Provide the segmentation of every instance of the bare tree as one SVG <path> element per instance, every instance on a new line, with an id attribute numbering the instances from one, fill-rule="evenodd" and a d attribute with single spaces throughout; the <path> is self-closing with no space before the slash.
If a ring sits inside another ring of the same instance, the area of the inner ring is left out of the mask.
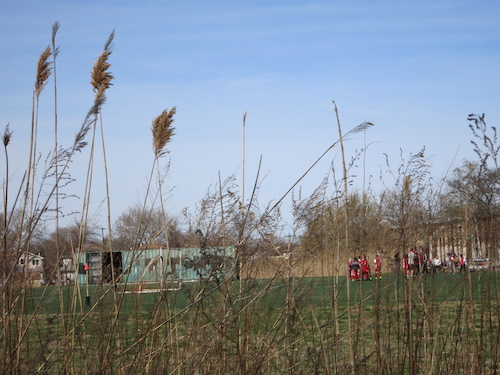
<path id="1" fill-rule="evenodd" d="M 80 233 L 81 223 L 76 220 L 71 224 L 65 227 L 61 227 L 45 236 L 42 231 L 37 235 L 33 236 L 31 248 L 33 252 L 41 254 L 44 258 L 44 270 L 46 281 L 50 283 L 57 283 L 57 271 L 61 264 L 62 259 L 68 257 L 73 257 L 74 253 L 80 250 L 94 250 L 102 248 L 102 234 L 101 230 L 95 221 L 88 221 L 85 227 L 85 233 L 82 234 L 83 239 L 81 242 Z M 82 249 L 77 248 L 80 245 Z"/>
<path id="2" fill-rule="evenodd" d="M 472 240 L 477 252 L 484 257 L 498 258 L 499 238 L 498 218 L 500 213 L 500 169 L 498 163 L 498 159 L 500 152 L 500 146 L 498 142 L 496 128 L 487 126 L 484 114 L 480 116 L 472 114 L 467 118 L 470 122 L 469 126 L 473 135 L 471 142 L 475 153 L 477 157 L 476 161 L 465 160 L 461 166 L 455 169 L 452 176 L 448 181 L 448 213 L 456 220 L 461 220 L 466 231 L 467 241 Z"/>
<path id="3" fill-rule="evenodd" d="M 154 243 L 160 243 L 165 244 L 167 240 L 165 236 L 165 221 L 161 209 L 152 209 L 145 211 L 140 205 L 133 205 L 124 211 L 120 216 L 115 223 L 113 231 L 115 237 L 113 239 L 113 245 L 115 249 L 128 249 L 136 245 Z M 178 222 L 175 217 L 167 217 L 168 240 L 171 247 L 182 247 L 183 237 L 179 228 Z"/>
<path id="4" fill-rule="evenodd" d="M 383 196 L 381 201 L 383 208 L 383 216 L 391 229 L 397 233 L 396 240 L 397 251 L 402 252 L 406 251 L 412 247 L 421 246 L 422 237 L 421 228 L 423 209 L 423 201 L 424 193 L 430 185 L 431 181 L 429 177 L 429 167 L 425 154 L 425 149 L 421 149 L 418 153 L 410 155 L 407 161 L 402 156 L 398 168 L 394 171 L 391 167 L 387 156 L 387 164 L 389 175 L 393 177 L 393 186 L 386 191 Z"/>

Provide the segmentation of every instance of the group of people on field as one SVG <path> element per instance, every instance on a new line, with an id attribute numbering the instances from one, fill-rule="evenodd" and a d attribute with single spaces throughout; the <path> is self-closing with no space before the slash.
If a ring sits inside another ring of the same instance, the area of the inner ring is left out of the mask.
<path id="1" fill-rule="evenodd" d="M 349 280 L 354 281 L 373 280 L 373 276 L 377 279 L 382 279 L 382 262 L 378 254 L 373 261 L 374 265 L 374 275 L 372 276 L 370 264 L 367 256 L 362 256 L 350 258 L 348 264 L 348 268 Z"/>
<path id="2" fill-rule="evenodd" d="M 463 254 L 457 255 L 454 251 L 450 251 L 447 255 L 446 259 L 442 259 L 437 255 L 432 261 L 433 272 L 444 272 L 448 269 L 448 272 L 453 274 L 458 271 L 465 272 L 468 266 L 467 257 Z"/>
<path id="3" fill-rule="evenodd" d="M 468 265 L 466 256 L 462 254 L 458 255 L 452 250 L 447 254 L 446 258 L 442 259 L 437 255 L 431 260 L 425 251 L 414 248 L 404 254 L 401 260 L 401 253 L 397 252 L 394 256 L 394 272 L 397 274 L 402 274 L 408 278 L 411 278 L 419 274 L 435 273 L 448 271 L 453 274 L 459 271 L 462 272 L 466 270 Z M 377 279 L 382 279 L 382 261 L 378 253 L 373 260 L 374 270 L 373 275 L 371 266 L 367 256 L 360 256 L 348 259 L 348 273 L 350 281 L 361 281 Z"/>
<path id="4" fill-rule="evenodd" d="M 400 252 L 396 253 L 394 257 L 394 264 L 395 268 L 394 271 L 398 274 L 402 272 L 407 278 L 413 277 L 420 273 L 424 274 L 432 272 L 436 273 L 441 272 L 445 269 L 448 269 L 450 273 L 456 273 L 458 270 L 465 271 L 467 267 L 467 258 L 462 254 L 458 255 L 453 251 L 449 252 L 446 259 L 442 259 L 437 256 L 431 261 L 427 253 L 422 250 L 411 249 L 411 250 L 404 254 L 402 263 L 401 265 Z"/>

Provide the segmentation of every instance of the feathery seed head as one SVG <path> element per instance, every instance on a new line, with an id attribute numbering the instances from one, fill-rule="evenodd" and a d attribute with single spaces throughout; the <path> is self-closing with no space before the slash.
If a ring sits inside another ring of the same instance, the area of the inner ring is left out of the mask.
<path id="1" fill-rule="evenodd" d="M 106 89 L 111 85 L 111 81 L 114 77 L 106 70 L 111 66 L 107 61 L 111 53 L 111 46 L 114 36 L 114 30 L 110 35 L 105 45 L 104 50 L 95 63 L 91 75 L 91 83 L 96 93 L 93 105 L 88 112 L 82 125 L 75 137 L 73 149 L 76 152 L 80 152 L 87 144 L 85 137 L 90 130 L 92 125 L 96 120 L 102 106 L 106 99 L 105 94 Z"/>
<path id="2" fill-rule="evenodd" d="M 52 62 L 49 61 L 49 59 L 52 54 L 51 50 L 48 45 L 45 50 L 41 54 L 38 62 L 37 71 L 35 86 L 35 92 L 37 97 L 38 97 L 46 84 L 48 79 L 50 76 L 52 68 L 51 69 Z"/>
<path id="3" fill-rule="evenodd" d="M 108 39 L 106 43 L 103 51 L 95 63 L 92 70 L 91 75 L 91 84 L 96 92 L 102 91 L 102 94 L 104 94 L 105 90 L 111 86 L 111 82 L 114 77 L 111 73 L 107 71 L 111 65 L 108 63 L 108 59 L 112 52 L 111 48 L 114 35 L 114 30 Z"/>
<path id="4" fill-rule="evenodd" d="M 103 51 L 95 63 L 92 70 L 91 75 L 91 84 L 96 94 L 94 104 L 96 114 L 99 112 L 100 108 L 105 101 L 105 91 L 112 85 L 111 82 L 114 78 L 112 74 L 107 71 L 111 65 L 108 63 L 108 59 L 112 52 L 112 42 L 114 38 L 114 30 L 110 35 L 106 43 Z"/>
<path id="5" fill-rule="evenodd" d="M 164 149 L 166 145 L 171 139 L 174 134 L 175 129 L 172 125 L 174 121 L 173 117 L 176 112 L 176 107 L 173 107 L 170 111 L 164 110 L 159 116 L 154 119 L 152 123 L 153 147 L 155 157 L 159 157 L 165 154 L 166 152 Z"/>
<path id="6" fill-rule="evenodd" d="M 55 58 L 56 57 L 57 57 L 59 50 L 57 46 L 56 48 L 56 36 L 59 29 L 60 25 L 58 21 L 56 21 L 53 26 L 52 29 L 52 52 Z"/>
<path id="7" fill-rule="evenodd" d="M 10 142 L 12 135 L 12 131 L 9 130 L 9 124 L 7 124 L 7 125 L 4 132 L 3 137 L 3 141 L 4 147 L 8 147 L 7 146 Z"/>
<path id="8" fill-rule="evenodd" d="M 107 70 L 111 65 L 107 61 L 112 51 L 105 50 L 98 58 L 93 67 L 93 70 L 91 74 L 91 85 L 93 86 L 95 93 L 102 89 L 105 90 L 111 86 L 111 82 L 114 77 Z"/>

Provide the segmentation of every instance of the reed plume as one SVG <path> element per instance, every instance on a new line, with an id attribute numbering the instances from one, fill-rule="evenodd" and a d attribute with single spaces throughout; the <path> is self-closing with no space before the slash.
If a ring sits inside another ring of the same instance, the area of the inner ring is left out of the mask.
<path id="1" fill-rule="evenodd" d="M 163 110 L 162 113 L 153 120 L 151 129 L 153 141 L 153 149 L 155 157 L 153 162 L 144 200 L 142 207 L 140 218 L 140 224 L 137 230 L 134 242 L 134 246 L 136 246 L 141 237 L 142 224 L 146 210 L 147 198 L 151 188 L 155 167 L 158 167 L 160 161 L 159 158 L 167 153 L 165 147 L 174 134 L 175 129 L 172 125 L 174 121 L 173 117 L 176 112 L 176 107 L 169 110 L 167 109 Z M 158 171 L 159 189 L 161 193 L 161 183 L 162 179 L 160 175 L 159 168 Z M 162 199 L 162 195 L 160 192 L 160 199 Z M 164 209 L 162 201 L 162 210 Z M 168 245 L 168 238 L 167 240 L 167 247 Z"/>
<path id="2" fill-rule="evenodd" d="M 112 42 L 114 38 L 114 30 L 110 35 L 106 43 L 103 51 L 94 64 L 93 69 L 91 73 L 91 83 L 96 93 L 95 103 L 100 103 L 99 107 L 104 102 L 105 98 L 105 92 L 112 84 L 111 82 L 114 78 L 112 74 L 108 70 L 111 66 L 108 59 L 112 52 Z"/>
<path id="3" fill-rule="evenodd" d="M 3 137 L 3 141 L 4 147 L 7 147 L 10 142 L 12 135 L 13 134 L 11 130 L 10 132 L 9 125 L 8 123 L 7 125 L 4 132 Z"/>
<path id="4" fill-rule="evenodd" d="M 56 57 L 57 57 L 59 50 L 59 48 L 55 46 L 56 42 L 56 36 L 58 31 L 60 27 L 60 25 L 58 21 L 56 21 L 53 26 L 52 31 L 52 52 L 55 58 Z"/>
<path id="5" fill-rule="evenodd" d="M 38 62 L 37 71 L 35 86 L 35 93 L 38 98 L 39 96 L 45 86 L 50 75 L 52 70 L 52 62 L 48 60 L 52 54 L 50 46 L 47 46 L 45 50 L 41 54 Z"/>
<path id="6" fill-rule="evenodd" d="M 2 137 L 3 141 L 4 149 L 5 153 L 6 167 L 4 194 L 4 210 L 3 214 L 4 214 L 3 218 L 5 227 L 4 228 L 4 233 L 3 237 L 5 242 L 5 237 L 7 230 L 7 206 L 8 194 L 9 172 L 9 161 L 7 149 L 12 137 L 12 132 L 9 128 L 9 124 L 7 124 Z M 6 245 L 4 242 L 4 252 L 8 251 L 7 250 Z"/>
<path id="7" fill-rule="evenodd" d="M 92 125 L 96 120 L 102 106 L 106 100 L 105 93 L 108 88 L 112 85 L 111 82 L 114 78 L 111 72 L 107 71 L 111 65 L 108 60 L 112 52 L 112 42 L 114 38 L 114 32 L 113 30 L 105 44 L 103 51 L 94 64 L 93 69 L 91 72 L 91 80 L 90 82 L 96 94 L 94 99 L 94 103 L 88 112 L 82 125 L 79 132 L 75 135 L 74 148 L 73 152 L 80 152 L 88 143 L 84 140 Z"/>
<path id="8" fill-rule="evenodd" d="M 176 107 L 173 107 L 170 111 L 166 109 L 157 117 L 153 120 L 152 124 L 153 146 L 154 153 L 156 158 L 163 156 L 167 152 L 165 149 L 166 144 L 169 142 L 174 134 L 175 129 L 172 125 L 174 121 L 173 117 L 176 112 Z"/>

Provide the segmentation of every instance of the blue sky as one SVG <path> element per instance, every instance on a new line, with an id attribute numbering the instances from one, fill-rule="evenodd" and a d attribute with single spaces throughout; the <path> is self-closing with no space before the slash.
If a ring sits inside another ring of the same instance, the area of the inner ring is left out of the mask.
<path id="1" fill-rule="evenodd" d="M 177 106 L 176 135 L 169 146 L 171 167 L 167 182 L 170 193 L 167 210 L 177 215 L 184 207 L 193 208 L 221 173 L 222 178 L 235 174 L 241 180 L 242 117 L 247 111 L 247 192 L 255 179 L 258 162 L 262 155 L 260 206 L 279 198 L 329 145 L 338 138 L 332 100 L 338 104 L 344 132 L 367 120 L 376 126 L 345 144 L 349 155 L 369 143 L 366 167 L 355 170 L 354 187 L 359 187 L 363 175 L 376 186 L 384 152 L 397 164 L 401 148 L 404 155 L 418 152 L 424 145 L 436 179 L 472 156 L 467 119 L 468 113 L 485 113 L 489 125 L 498 125 L 500 118 L 500 3 L 496 1 L 217 1 L 0 1 L 0 127 L 9 123 L 14 135 L 9 153 L 14 181 L 25 170 L 31 115 L 31 95 L 38 56 L 50 41 L 52 24 L 58 20 L 61 25 L 57 39 L 60 50 L 57 62 L 60 141 L 69 145 L 93 99 L 88 75 L 111 30 L 116 32 L 110 69 L 116 77 L 103 112 L 111 188 L 113 220 L 130 205 L 142 201 L 152 160 L 150 123 L 163 109 Z M 53 104 L 51 82 L 42 96 L 40 119 L 39 146 L 42 151 L 52 148 Z M 302 193 L 308 196 L 328 172 L 332 159 L 340 169 L 340 156 L 335 149 L 301 183 Z M 71 185 L 72 193 L 82 197 L 84 172 L 88 157 L 88 150 L 76 157 L 70 171 L 79 182 Z M 96 217 L 103 216 L 104 182 L 97 162 L 92 211 Z M 67 211 L 80 209 L 78 199 L 64 203 Z M 284 215 L 290 220 L 287 206 L 283 208 Z"/>

